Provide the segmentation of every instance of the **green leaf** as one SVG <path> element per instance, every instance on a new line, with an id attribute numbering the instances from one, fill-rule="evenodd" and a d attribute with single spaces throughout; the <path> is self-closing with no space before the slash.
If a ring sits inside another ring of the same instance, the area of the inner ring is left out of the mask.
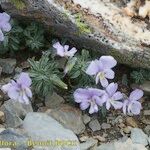
<path id="1" fill-rule="evenodd" d="M 62 89 L 67 89 L 67 85 L 62 81 L 60 77 L 60 73 L 58 69 L 58 64 L 56 62 L 52 61 L 49 60 L 49 58 L 47 54 L 43 54 L 43 56 L 37 61 L 36 62 L 34 58 L 32 59 L 28 59 L 28 61 L 31 67 L 30 71 L 30 75 L 32 79 L 32 84 L 34 90 L 35 88 L 35 93 L 41 96 L 45 96 L 49 93 L 53 93 L 54 88 L 59 87 L 64 88 Z"/>
<path id="2" fill-rule="evenodd" d="M 77 58 L 75 57 L 71 58 L 70 58 L 67 63 L 64 71 L 66 73 L 70 72 L 74 66 L 77 61 Z"/>
<path id="3" fill-rule="evenodd" d="M 50 79 L 53 83 L 55 85 L 60 87 L 64 89 L 68 89 L 67 85 L 56 75 L 53 75 Z"/>

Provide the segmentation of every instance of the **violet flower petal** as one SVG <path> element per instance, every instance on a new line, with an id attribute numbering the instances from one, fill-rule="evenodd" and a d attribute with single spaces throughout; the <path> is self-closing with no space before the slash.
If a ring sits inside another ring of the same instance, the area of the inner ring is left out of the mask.
<path id="1" fill-rule="evenodd" d="M 108 79 L 113 79 L 115 76 L 115 74 L 113 70 L 109 69 L 108 69 L 104 71 L 105 73 L 105 77 Z"/>
<path id="2" fill-rule="evenodd" d="M 112 67 L 116 66 L 117 62 L 112 56 L 103 56 L 99 59 L 102 63 L 104 68 L 107 69 L 114 68 Z"/>
<path id="3" fill-rule="evenodd" d="M 64 52 L 68 52 L 69 48 L 69 45 L 64 45 Z"/>
<path id="4" fill-rule="evenodd" d="M 122 93 L 118 91 L 118 92 L 115 93 L 112 97 L 112 99 L 117 100 L 121 100 L 123 98 L 123 94 Z"/>
<path id="5" fill-rule="evenodd" d="M 92 95 L 97 96 L 102 96 L 105 92 L 106 91 L 95 88 L 88 88 L 88 90 L 90 94 L 90 95 L 94 96 Z"/>
<path id="6" fill-rule="evenodd" d="M 123 105 L 123 112 L 126 116 L 127 110 L 127 106 L 129 101 L 128 100 L 124 100 Z"/>
<path id="7" fill-rule="evenodd" d="M 86 102 L 81 102 L 80 105 L 81 110 L 86 110 L 90 105 L 90 103 Z"/>
<path id="8" fill-rule="evenodd" d="M 11 30 L 11 26 L 10 23 L 2 23 L 4 24 L 0 24 L 2 30 L 6 32 L 9 32 Z"/>
<path id="9" fill-rule="evenodd" d="M 133 103 L 132 103 L 130 112 L 131 110 L 132 114 L 136 115 L 140 114 L 140 112 L 142 108 L 141 103 L 137 101 L 136 101 Z"/>
<path id="10" fill-rule="evenodd" d="M 13 84 L 9 83 L 4 85 L 1 87 L 1 90 L 5 93 L 7 93 L 12 85 Z"/>
<path id="11" fill-rule="evenodd" d="M 32 83 L 31 78 L 30 78 L 28 73 L 26 73 L 22 72 L 17 80 L 17 83 L 24 86 L 29 87 L 31 84 Z"/>
<path id="12" fill-rule="evenodd" d="M 53 44 L 53 46 L 57 51 L 57 55 L 62 56 L 60 57 L 64 57 L 64 48 L 59 42 L 55 42 L 57 43 Z"/>
<path id="13" fill-rule="evenodd" d="M 86 71 L 87 74 L 90 75 L 95 75 L 99 72 L 99 68 L 95 62 L 96 61 L 92 61 L 88 67 Z"/>
<path id="14" fill-rule="evenodd" d="M 18 91 L 19 89 L 16 87 L 13 86 L 9 88 L 11 89 L 8 90 L 8 95 L 11 99 L 16 100 L 18 100 L 19 96 L 20 95 Z"/>
<path id="15" fill-rule="evenodd" d="M 110 102 L 109 101 L 108 99 L 106 102 L 106 109 L 109 110 L 111 106 Z"/>
<path id="16" fill-rule="evenodd" d="M 121 109 L 123 107 L 123 103 L 119 101 L 115 100 L 111 103 L 112 105 L 115 109 Z"/>
<path id="17" fill-rule="evenodd" d="M 134 101 L 138 100 L 142 98 L 144 93 L 143 92 L 142 90 L 137 89 L 133 91 L 132 91 L 129 97 L 130 100 Z"/>
<path id="18" fill-rule="evenodd" d="M 66 55 L 70 57 L 73 57 L 77 51 L 77 49 L 75 48 L 73 48 L 67 52 Z"/>
<path id="19" fill-rule="evenodd" d="M 29 104 L 29 99 L 25 93 L 24 93 L 22 97 L 22 103 Z"/>
<path id="20" fill-rule="evenodd" d="M 0 13 L 0 22 L 9 22 L 10 18 L 10 15 L 6 14 L 8 13 L 2 12 L 4 13 Z"/>
<path id="21" fill-rule="evenodd" d="M 87 89 L 84 89 L 80 88 L 78 89 L 74 92 L 74 96 L 75 102 L 80 103 L 83 101 L 87 101 L 88 98 L 90 98 L 90 95 Z"/>
<path id="22" fill-rule="evenodd" d="M 102 106 L 105 101 L 103 101 L 105 100 L 97 96 L 94 96 L 93 98 L 95 101 L 97 105 Z"/>
<path id="23" fill-rule="evenodd" d="M 106 88 L 106 90 L 110 97 L 112 97 L 114 95 L 118 88 L 118 84 L 113 82 L 114 83 L 110 83 Z"/>
<path id="24" fill-rule="evenodd" d="M 96 112 L 98 112 L 98 106 L 95 104 L 94 104 L 90 106 L 89 113 L 92 114 Z"/>
<path id="25" fill-rule="evenodd" d="M 25 92 L 28 97 L 32 98 L 32 93 L 30 89 L 31 88 L 25 88 Z"/>
<path id="26" fill-rule="evenodd" d="M 100 79 L 100 82 L 103 87 L 107 87 L 108 85 L 109 84 L 107 79 L 105 77 L 104 79 Z"/>

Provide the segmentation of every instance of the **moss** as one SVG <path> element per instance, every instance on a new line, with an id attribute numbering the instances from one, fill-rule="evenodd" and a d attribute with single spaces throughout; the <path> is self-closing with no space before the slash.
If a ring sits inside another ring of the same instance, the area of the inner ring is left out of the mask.
<path id="1" fill-rule="evenodd" d="M 76 14 L 75 18 L 75 22 L 79 30 L 79 33 L 77 34 L 88 33 L 92 33 L 92 32 L 89 26 L 82 21 L 81 17 L 82 15 L 78 13 L 79 14 Z"/>
<path id="2" fill-rule="evenodd" d="M 17 9 L 23 9 L 25 6 L 25 4 L 23 0 L 10 0 L 15 6 Z"/>

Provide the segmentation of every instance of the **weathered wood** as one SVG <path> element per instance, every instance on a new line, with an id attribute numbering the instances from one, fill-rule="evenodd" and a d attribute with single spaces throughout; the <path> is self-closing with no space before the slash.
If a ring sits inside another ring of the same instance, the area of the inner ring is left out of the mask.
<path id="1" fill-rule="evenodd" d="M 103 2 L 103 0 L 25 0 L 26 6 L 23 10 L 18 10 L 9 2 L 1 2 L 2 8 L 16 17 L 18 16 L 30 18 L 38 20 L 42 22 L 50 28 L 53 28 L 54 34 L 58 35 L 57 36 L 69 38 L 70 40 L 75 42 L 78 47 L 86 48 L 86 49 L 99 51 L 103 54 L 110 55 L 114 56 L 120 63 L 127 64 L 134 67 L 141 67 L 150 69 L 150 30 L 148 27 L 148 23 L 143 20 L 145 19 L 134 18 L 134 19 L 124 13 L 122 7 L 112 2 Z"/>

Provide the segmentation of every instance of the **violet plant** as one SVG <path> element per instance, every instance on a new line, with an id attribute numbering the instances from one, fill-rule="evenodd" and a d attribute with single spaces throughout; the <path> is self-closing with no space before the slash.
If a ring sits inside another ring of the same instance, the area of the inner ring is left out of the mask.
<path id="1" fill-rule="evenodd" d="M 100 82 L 103 87 L 107 87 L 108 85 L 108 80 L 106 79 L 113 79 L 115 75 L 114 71 L 110 68 L 114 68 L 112 67 L 116 66 L 117 62 L 112 56 L 102 56 L 98 61 L 97 59 L 91 62 L 86 71 L 87 74 L 90 75 L 95 75 L 96 84 L 98 84 L 99 80 Z"/>
<path id="2" fill-rule="evenodd" d="M 53 48 L 57 51 L 55 52 L 56 54 L 57 55 L 61 57 L 64 57 L 66 60 L 66 65 L 64 71 L 65 76 L 73 67 L 75 64 L 77 60 L 76 56 L 75 58 L 74 56 L 77 51 L 78 50 L 74 47 L 69 50 L 69 45 L 61 45 L 60 42 L 57 42 L 53 44 Z"/>
<path id="3" fill-rule="evenodd" d="M 35 94 L 39 94 L 37 95 L 44 97 L 50 93 L 51 95 L 53 92 L 55 88 L 59 87 L 63 89 L 68 89 L 67 84 L 64 83 L 61 79 L 62 76 L 61 75 L 60 71 L 58 69 L 58 65 L 55 61 L 51 61 L 49 57 L 49 54 L 46 53 L 42 55 L 42 56 L 38 61 L 34 59 L 28 59 L 28 61 L 30 65 L 30 75 L 32 79 L 32 84 Z"/>
<path id="4" fill-rule="evenodd" d="M 77 51 L 77 50 L 74 46 L 73 48 L 69 50 L 69 45 L 64 45 L 64 46 L 59 43 L 59 42 L 55 42 L 57 43 L 53 44 L 53 46 L 56 50 L 57 52 L 55 53 L 61 57 L 72 58 L 75 54 Z"/>
<path id="5" fill-rule="evenodd" d="M 80 103 L 80 108 L 83 110 L 88 109 L 86 108 L 90 107 L 89 112 L 91 114 L 95 112 L 98 112 L 99 108 L 98 110 L 98 106 L 102 106 L 102 99 L 104 98 L 102 98 L 105 93 L 105 91 L 103 90 L 98 89 L 94 88 L 90 88 L 82 89 L 84 88 L 80 88 L 78 89 L 74 92 L 74 94 L 75 102 Z"/>
<path id="6" fill-rule="evenodd" d="M 124 94 L 119 91 L 117 91 L 118 87 L 118 83 L 110 83 L 109 85 L 108 79 L 112 79 L 115 77 L 115 73 L 112 69 L 117 63 L 117 61 L 111 56 L 101 56 L 99 60 L 95 60 L 90 63 L 86 70 L 86 73 L 91 76 L 95 76 L 96 84 L 100 81 L 102 88 L 102 89 L 97 88 L 96 90 L 97 92 L 95 96 L 92 92 L 92 95 L 89 89 L 93 89 L 91 88 L 87 88 L 83 89 L 79 88 L 75 90 L 74 94 L 74 98 L 75 102 L 80 103 L 80 108 L 83 110 L 87 109 L 90 105 L 89 113 L 91 114 L 99 111 L 98 106 L 102 108 L 103 107 L 105 107 L 108 111 L 112 106 L 115 110 L 119 109 L 123 109 L 123 112 L 126 116 L 127 112 L 130 116 L 132 114 L 136 115 L 140 114 L 140 112 L 142 108 L 141 103 L 138 101 L 142 98 L 143 94 L 143 91 L 138 89 L 134 90 L 130 95 L 128 99 L 123 96 L 126 94 Z"/>
<path id="7" fill-rule="evenodd" d="M 32 99 L 32 93 L 30 87 L 32 82 L 30 76 L 29 78 L 29 74 L 27 73 L 22 72 L 19 77 L 15 82 L 15 80 L 11 80 L 10 83 L 7 84 L 2 86 L 1 89 L 4 93 L 8 94 L 9 98 L 13 100 L 18 101 L 21 103 L 29 104 L 30 100 L 31 97 Z"/>
<path id="8" fill-rule="evenodd" d="M 9 21 L 10 21 L 10 17 L 7 13 L 3 12 L 4 13 L 0 13 L 0 41 L 4 41 L 4 33 L 2 32 L 9 32 L 11 29 L 11 25 Z"/>
<path id="9" fill-rule="evenodd" d="M 121 109 L 123 105 L 123 104 L 120 100 L 124 99 L 123 98 L 123 94 L 121 92 L 117 91 L 118 87 L 118 84 L 116 83 L 110 83 L 106 88 L 106 95 L 105 93 L 103 100 L 104 98 L 104 102 L 106 102 L 106 109 L 109 110 L 112 105 L 115 109 Z"/>
<path id="10" fill-rule="evenodd" d="M 130 115 L 131 114 L 137 115 L 140 114 L 140 110 L 142 109 L 141 103 L 138 101 L 143 97 L 143 93 L 144 94 L 142 90 L 137 89 L 131 92 L 129 97 L 128 98 L 124 100 L 123 106 L 123 110 L 124 114 L 127 114 L 127 111 Z"/>

